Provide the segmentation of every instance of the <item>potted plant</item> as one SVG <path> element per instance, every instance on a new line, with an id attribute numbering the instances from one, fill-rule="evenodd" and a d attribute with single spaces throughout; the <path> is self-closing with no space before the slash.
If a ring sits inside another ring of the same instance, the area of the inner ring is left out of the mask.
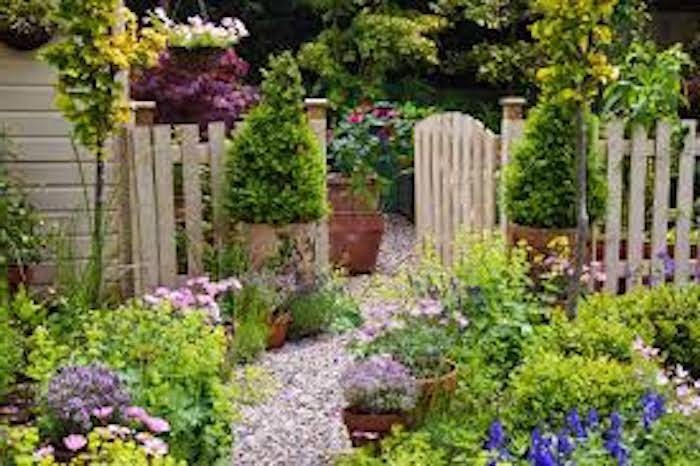
<path id="1" fill-rule="evenodd" d="M 236 18 L 227 17 L 222 19 L 219 25 L 210 22 L 206 22 L 199 16 L 188 17 L 187 24 L 178 24 L 168 17 L 164 9 L 156 8 L 149 16 L 149 21 L 167 34 L 169 58 L 177 66 L 195 71 L 206 71 L 217 66 L 227 49 L 237 44 L 243 38 L 249 35 L 248 31 L 243 22 Z"/>
<path id="2" fill-rule="evenodd" d="M 244 237 L 247 241 L 251 265 L 254 270 L 260 270 L 271 262 L 286 262 L 299 276 L 302 283 L 309 284 L 315 279 L 318 222 L 326 215 L 327 209 L 325 190 L 325 165 L 319 143 L 309 123 L 303 104 L 304 90 L 297 64 L 289 52 L 270 59 L 269 68 L 264 73 L 261 103 L 253 108 L 229 144 L 226 165 L 227 170 L 225 205 L 232 219 L 243 227 Z"/>
<path id="3" fill-rule="evenodd" d="M 36 212 L 26 200 L 16 184 L 12 180 L 4 167 L 0 165 L 0 272 L 4 268 L 10 292 L 16 291 L 20 285 L 26 285 L 32 282 L 33 274 L 33 265 L 39 261 L 43 241 L 36 230 L 40 223 Z M 0 281 L 5 279 L 1 276 Z"/>
<path id="4" fill-rule="evenodd" d="M 409 425 L 409 413 L 414 409 L 418 393 L 416 382 L 405 366 L 386 355 L 375 355 L 348 368 L 341 376 L 340 383 L 348 406 L 343 411 L 343 419 L 354 446 L 358 446 L 369 440 L 378 439 L 390 432 L 394 425 Z"/>
<path id="5" fill-rule="evenodd" d="M 567 237 L 572 248 L 575 243 L 576 231 L 575 147 L 576 143 L 576 130 L 573 110 L 557 103 L 544 101 L 531 111 L 526 124 L 524 138 L 516 148 L 506 169 L 505 178 L 506 190 L 505 203 L 509 222 L 508 227 L 509 242 L 514 245 L 524 240 L 535 251 L 546 253 L 551 242 L 558 237 Z M 588 189 L 588 209 L 591 223 L 601 216 L 605 208 L 605 187 L 603 175 L 596 151 L 592 149 L 589 154 Z M 595 131 L 591 131 L 589 140 L 598 142 Z M 597 147 L 592 142 L 590 147 Z M 597 127 L 592 124 L 588 127 Z"/>
<path id="6" fill-rule="evenodd" d="M 52 18 L 52 14 L 57 8 L 57 0 L 0 0 L 0 41 L 4 42 L 13 48 L 24 51 L 33 50 L 47 43 L 53 35 L 56 29 L 56 25 Z"/>

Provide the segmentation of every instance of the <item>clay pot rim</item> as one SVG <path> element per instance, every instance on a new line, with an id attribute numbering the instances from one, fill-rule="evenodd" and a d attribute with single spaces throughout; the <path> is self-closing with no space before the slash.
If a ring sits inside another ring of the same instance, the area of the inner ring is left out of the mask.
<path id="1" fill-rule="evenodd" d="M 458 369 L 456 363 L 452 360 L 448 358 L 443 358 L 443 361 L 449 364 L 451 368 L 448 372 L 434 377 L 420 378 L 416 378 L 418 385 L 427 385 L 433 383 L 450 379 L 454 377 L 456 378 Z"/>
<path id="2" fill-rule="evenodd" d="M 275 313 L 273 312 L 268 319 L 268 324 L 273 325 L 290 325 L 293 320 L 291 313 L 288 311 L 282 311 L 284 312 Z"/>
<path id="3" fill-rule="evenodd" d="M 409 413 L 402 411 L 395 411 L 383 413 L 374 413 L 364 412 L 353 406 L 347 406 L 343 408 L 343 414 L 348 414 L 356 416 L 397 416 L 402 418 L 406 417 Z"/>

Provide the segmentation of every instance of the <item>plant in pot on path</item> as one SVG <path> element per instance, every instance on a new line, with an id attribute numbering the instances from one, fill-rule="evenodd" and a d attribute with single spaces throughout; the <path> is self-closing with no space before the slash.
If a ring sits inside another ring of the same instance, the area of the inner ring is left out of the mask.
<path id="1" fill-rule="evenodd" d="M 531 111 L 526 123 L 524 138 L 516 147 L 505 173 L 506 191 L 505 202 L 509 222 L 508 233 L 510 243 L 514 245 L 523 240 L 537 252 L 546 254 L 550 242 L 557 237 L 566 236 L 573 249 L 576 235 L 576 173 L 575 168 L 576 131 L 574 109 L 555 102 L 543 101 Z M 596 150 L 590 149 L 588 156 L 588 209 L 592 223 L 603 214 L 605 207 L 605 188 L 602 169 Z M 597 141 L 596 125 L 591 124 L 590 141 Z"/>
<path id="2" fill-rule="evenodd" d="M 354 446 L 360 446 L 368 441 L 377 440 L 389 433 L 392 427 L 398 425 L 406 426 L 410 423 L 409 414 L 415 407 L 418 391 L 415 379 L 404 365 L 385 355 L 376 355 L 360 361 L 349 368 L 341 375 L 340 384 L 348 406 L 343 411 L 343 419 Z"/>
<path id="3" fill-rule="evenodd" d="M 57 10 L 57 0 L 0 0 L 0 41 L 4 42 L 16 49 L 26 51 L 36 49 L 48 42 L 56 31 L 56 24 L 51 16 Z"/>
<path id="4" fill-rule="evenodd" d="M 319 143 L 309 123 L 303 104 L 304 94 L 300 72 L 291 54 L 286 53 L 270 59 L 268 70 L 264 71 L 261 103 L 253 108 L 229 144 L 226 162 L 226 184 L 225 205 L 232 220 L 242 225 L 249 250 L 251 267 L 257 271 L 284 255 L 288 266 L 301 277 L 301 281 L 306 284 L 313 282 L 317 247 L 317 223 L 326 215 L 327 207 L 325 192 L 325 164 Z"/>

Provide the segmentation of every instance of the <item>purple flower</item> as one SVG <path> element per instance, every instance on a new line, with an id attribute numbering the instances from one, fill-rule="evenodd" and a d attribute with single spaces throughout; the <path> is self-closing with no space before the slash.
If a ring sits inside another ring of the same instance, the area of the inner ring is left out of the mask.
<path id="1" fill-rule="evenodd" d="M 133 419 L 138 420 L 142 422 L 149 417 L 149 416 L 145 409 L 141 407 L 135 406 L 129 406 L 125 411 L 125 415 Z"/>
<path id="2" fill-rule="evenodd" d="M 77 451 L 83 448 L 87 445 L 87 440 L 85 436 L 77 434 L 71 434 L 63 439 L 63 443 L 66 448 L 71 451 Z"/>
<path id="3" fill-rule="evenodd" d="M 162 418 L 152 417 L 149 416 L 144 419 L 143 420 L 144 425 L 152 432 L 156 434 L 164 433 L 170 431 L 170 426 L 168 422 Z"/>
<path id="4" fill-rule="evenodd" d="M 112 415 L 114 411 L 114 407 L 112 406 L 104 406 L 106 407 L 102 407 L 93 409 L 92 414 L 95 417 L 102 420 L 107 419 Z"/>
<path id="5" fill-rule="evenodd" d="M 35 461 L 39 461 L 45 458 L 47 458 L 54 454 L 54 447 L 50 445 L 48 445 L 37 449 L 34 453 L 34 459 Z"/>

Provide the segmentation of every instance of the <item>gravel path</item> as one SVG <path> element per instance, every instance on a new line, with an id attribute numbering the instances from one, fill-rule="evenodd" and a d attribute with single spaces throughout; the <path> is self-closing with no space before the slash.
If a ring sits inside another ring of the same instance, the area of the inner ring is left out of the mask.
<path id="1" fill-rule="evenodd" d="M 343 404 L 342 394 L 337 382 L 340 375 L 350 362 L 350 358 L 345 349 L 349 336 L 323 336 L 316 339 L 287 344 L 278 351 L 264 353 L 258 365 L 270 372 L 281 388 L 263 404 L 243 407 L 243 421 L 234 427 L 235 436 L 233 462 L 234 466 L 318 466 L 330 464 L 332 457 L 339 452 L 350 448 L 350 442 L 341 418 L 341 411 Z M 413 226 L 402 217 L 389 215 L 386 222 L 386 229 L 377 267 L 377 274 L 390 275 L 403 263 L 412 260 L 414 239 Z M 371 284 L 370 278 L 361 276 L 351 278 L 351 290 L 360 298 Z"/>

